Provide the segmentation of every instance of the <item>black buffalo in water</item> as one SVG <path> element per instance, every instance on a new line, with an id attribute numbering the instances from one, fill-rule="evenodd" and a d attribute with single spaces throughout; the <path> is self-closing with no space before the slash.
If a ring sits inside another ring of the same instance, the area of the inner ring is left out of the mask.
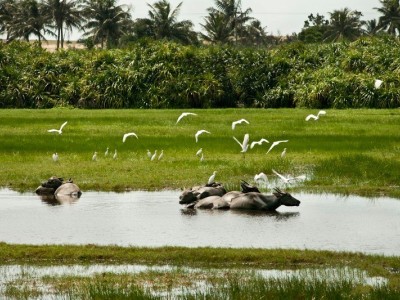
<path id="1" fill-rule="evenodd" d="M 36 194 L 40 195 L 49 196 L 53 195 L 57 197 L 68 196 L 76 198 L 80 197 L 82 193 L 80 189 L 77 185 L 73 183 L 71 179 L 65 182 L 64 182 L 63 178 L 52 176 L 48 180 L 44 182 L 35 190 Z"/>

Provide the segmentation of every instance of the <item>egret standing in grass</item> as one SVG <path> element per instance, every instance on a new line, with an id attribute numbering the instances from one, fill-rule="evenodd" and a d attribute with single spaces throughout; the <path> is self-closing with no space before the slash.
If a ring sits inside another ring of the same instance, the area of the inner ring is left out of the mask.
<path id="1" fill-rule="evenodd" d="M 209 177 L 208 182 L 209 185 L 215 182 L 215 177 L 217 172 L 215 170 L 212 175 Z"/>
<path id="2" fill-rule="evenodd" d="M 236 125 L 243 123 L 250 124 L 247 120 L 242 118 L 242 119 L 232 122 L 232 130 L 234 130 Z"/>
<path id="3" fill-rule="evenodd" d="M 123 135 L 123 140 L 121 141 L 125 142 L 127 138 L 127 137 L 131 136 L 135 136 L 138 140 L 138 135 L 137 137 L 136 133 L 132 132 L 128 133 L 127 133 Z"/>
<path id="4" fill-rule="evenodd" d="M 318 120 L 320 116 L 321 115 L 325 115 L 326 113 L 326 111 L 322 110 L 320 110 L 317 115 L 311 114 L 306 117 L 305 120 L 308 121 L 311 119 Z"/>
<path id="5" fill-rule="evenodd" d="M 113 155 L 113 158 L 114 160 L 117 159 L 117 151 L 115 148 L 115 151 Z"/>
<path id="6" fill-rule="evenodd" d="M 109 153 L 109 147 L 107 147 L 106 152 L 105 150 L 104 156 L 107 157 Z"/>
<path id="7" fill-rule="evenodd" d="M 200 130 L 196 132 L 195 137 L 196 143 L 198 142 L 198 138 L 201 134 L 206 133 L 211 134 L 209 131 L 205 130 Z"/>
<path id="8" fill-rule="evenodd" d="M 281 158 L 285 158 L 286 154 L 286 149 L 288 148 L 284 148 L 284 149 L 281 154 Z"/>
<path id="9" fill-rule="evenodd" d="M 93 156 L 92 157 L 92 161 L 97 161 L 97 152 L 94 152 Z"/>
<path id="10" fill-rule="evenodd" d="M 157 150 L 155 150 L 155 151 L 151 158 L 151 161 L 155 160 L 155 159 L 157 155 Z"/>
<path id="11" fill-rule="evenodd" d="M 59 158 L 58 153 L 56 152 L 52 154 L 52 158 L 54 162 L 58 162 Z"/>
<path id="12" fill-rule="evenodd" d="M 183 118 L 189 115 L 192 115 L 197 116 L 197 114 L 195 113 L 185 112 L 181 114 L 178 118 L 176 122 L 177 125 L 179 121 Z"/>
<path id="13" fill-rule="evenodd" d="M 203 162 L 204 161 L 204 157 L 203 153 L 201 153 L 200 162 Z"/>
<path id="14" fill-rule="evenodd" d="M 152 155 L 149 149 L 147 149 L 147 155 L 150 160 L 152 156 Z"/>
<path id="15" fill-rule="evenodd" d="M 267 154 L 276 146 L 281 143 L 286 142 L 288 142 L 288 140 L 280 140 L 282 141 L 277 141 L 273 142 L 268 151 L 267 150 Z"/>
<path id="16" fill-rule="evenodd" d="M 162 159 L 164 154 L 162 149 L 161 152 L 159 156 L 158 155 L 158 160 L 161 160 Z"/>
<path id="17" fill-rule="evenodd" d="M 64 127 L 68 122 L 67 121 L 65 122 L 61 125 L 60 129 L 54 129 L 46 130 L 49 132 L 57 132 L 58 134 L 62 134 L 62 131 Z"/>

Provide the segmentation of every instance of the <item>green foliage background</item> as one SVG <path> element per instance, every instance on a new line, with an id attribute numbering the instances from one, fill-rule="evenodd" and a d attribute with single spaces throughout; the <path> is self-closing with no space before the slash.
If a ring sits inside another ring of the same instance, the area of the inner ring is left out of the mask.
<path id="1" fill-rule="evenodd" d="M 187 46 L 165 41 L 156 42 L 145 40 L 130 45 L 123 49 L 63 50 L 51 53 L 36 45 L 20 42 L 0 45 L 0 108 L 49 108 L 59 106 L 70 106 L 84 108 L 198 108 L 253 107 L 358 108 L 394 108 L 400 106 L 400 41 L 396 38 L 383 36 L 361 38 L 354 42 L 319 44 L 290 43 L 271 49 L 227 47 L 223 46 Z M 379 89 L 374 88 L 375 78 L 383 80 L 383 86 Z"/>

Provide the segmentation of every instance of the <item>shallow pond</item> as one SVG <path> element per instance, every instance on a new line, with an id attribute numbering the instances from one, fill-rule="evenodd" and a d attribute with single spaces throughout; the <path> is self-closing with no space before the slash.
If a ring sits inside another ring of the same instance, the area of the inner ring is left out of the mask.
<path id="1" fill-rule="evenodd" d="M 110 193 L 104 192 L 84 192 L 81 198 L 73 201 L 64 198 L 62 202 L 44 200 L 32 193 L 18 193 L 4 188 L 0 192 L 0 240 L 9 243 L 44 244 L 86 244 L 90 243 L 102 245 L 113 244 L 124 246 L 179 246 L 196 247 L 201 246 L 224 247 L 286 248 L 351 251 L 390 255 L 400 255 L 400 200 L 388 198 L 378 198 L 370 199 L 352 196 L 346 197 L 329 194 L 292 193 L 302 204 L 298 207 L 280 207 L 276 213 L 205 210 L 189 210 L 178 204 L 179 191 Z"/>

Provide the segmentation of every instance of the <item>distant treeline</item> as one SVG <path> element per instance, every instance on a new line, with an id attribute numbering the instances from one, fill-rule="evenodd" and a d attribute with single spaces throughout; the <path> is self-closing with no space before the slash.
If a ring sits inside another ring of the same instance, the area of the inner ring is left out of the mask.
<path id="1" fill-rule="evenodd" d="M 49 108 L 57 106 L 69 106 L 83 108 L 203 108 L 248 107 L 276 108 L 281 107 L 334 108 L 389 108 L 400 107 L 400 43 L 397 37 L 362 37 L 354 42 L 314 44 L 295 43 L 285 44 L 273 49 L 243 48 L 224 46 L 187 46 L 165 41 L 143 41 L 134 43 L 123 49 L 64 50 L 49 52 L 37 46 L 24 42 L 0 43 L 0 108 Z M 379 89 L 374 87 L 375 78 L 384 81 Z"/>

